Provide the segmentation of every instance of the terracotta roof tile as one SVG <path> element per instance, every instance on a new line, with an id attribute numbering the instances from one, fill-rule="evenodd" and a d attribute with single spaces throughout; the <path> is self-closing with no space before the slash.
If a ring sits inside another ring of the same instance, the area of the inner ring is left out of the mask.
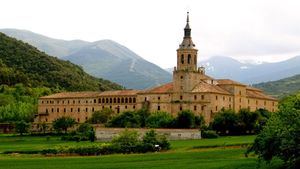
<path id="1" fill-rule="evenodd" d="M 50 95 L 41 97 L 39 98 L 46 99 L 61 98 L 81 98 L 96 97 L 100 93 L 102 92 L 93 92 L 88 91 L 84 92 L 63 92 Z"/>
<path id="2" fill-rule="evenodd" d="M 116 90 L 114 91 L 105 91 L 99 94 L 99 96 L 112 96 L 127 95 L 135 95 L 140 91 L 138 90 Z"/>
<path id="3" fill-rule="evenodd" d="M 258 91 L 263 92 L 263 90 L 256 88 L 255 88 L 251 86 L 247 86 L 246 89 L 247 90 Z"/>
<path id="4" fill-rule="evenodd" d="M 278 100 L 265 94 L 260 91 L 256 90 L 246 90 L 246 93 L 247 97 L 254 98 L 265 99 L 277 101 L 275 100 Z"/>
<path id="5" fill-rule="evenodd" d="M 246 85 L 232 80 L 228 79 L 217 79 L 218 84 L 221 85 L 235 85 L 246 86 Z"/>
<path id="6" fill-rule="evenodd" d="M 53 94 L 48 96 L 40 97 L 42 99 L 46 99 L 63 98 L 89 98 L 93 97 L 108 96 L 112 96 L 131 95 L 135 95 L 140 91 L 136 90 L 115 90 L 117 91 L 112 91 L 96 92 L 92 92 L 88 91 L 84 92 L 65 92 Z"/>
<path id="7" fill-rule="evenodd" d="M 196 92 L 211 93 L 229 94 L 230 94 L 229 92 L 225 90 L 218 86 L 211 84 L 206 83 L 204 82 L 200 82 L 193 90 L 192 92 Z"/>
<path id="8" fill-rule="evenodd" d="M 159 86 L 145 90 L 140 92 L 141 93 L 168 93 L 173 91 L 173 83 L 172 82 Z"/>

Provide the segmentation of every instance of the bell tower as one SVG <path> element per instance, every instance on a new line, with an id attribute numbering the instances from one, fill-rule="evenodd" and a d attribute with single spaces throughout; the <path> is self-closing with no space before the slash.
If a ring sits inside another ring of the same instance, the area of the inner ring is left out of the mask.
<path id="1" fill-rule="evenodd" d="M 174 92 L 188 92 L 192 90 L 201 80 L 201 75 L 204 74 L 204 70 L 201 69 L 197 67 L 197 54 L 198 50 L 195 47 L 195 45 L 192 40 L 191 34 L 191 30 L 189 20 L 189 13 L 188 11 L 187 16 L 186 25 L 184 29 L 184 35 L 182 43 L 180 44 L 178 49 L 177 50 L 177 67 L 174 68 L 173 75 L 173 80 Z"/>

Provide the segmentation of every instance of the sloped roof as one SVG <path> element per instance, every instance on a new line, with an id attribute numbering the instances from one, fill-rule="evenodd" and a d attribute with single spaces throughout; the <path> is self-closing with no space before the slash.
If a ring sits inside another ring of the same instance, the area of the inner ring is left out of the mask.
<path id="1" fill-rule="evenodd" d="M 173 91 L 173 83 L 171 82 L 163 85 L 148 89 L 145 90 L 140 92 L 141 94 L 144 93 L 169 93 Z"/>
<path id="2" fill-rule="evenodd" d="M 256 90 L 246 90 L 246 96 L 252 98 L 266 99 L 271 100 L 277 101 L 278 100 L 274 98 L 263 93 L 263 92 Z"/>
<path id="3" fill-rule="evenodd" d="M 39 97 L 42 99 L 46 99 L 63 98 L 89 98 L 93 97 L 108 96 L 114 96 L 135 95 L 140 91 L 136 90 L 115 90 L 117 91 L 113 91 L 95 92 L 86 91 L 82 92 L 66 92 L 58 93 L 47 96 Z"/>
<path id="4" fill-rule="evenodd" d="M 221 85 L 233 85 L 246 86 L 246 85 L 232 80 L 230 79 L 217 79 L 218 84 Z"/>
<path id="5" fill-rule="evenodd" d="M 83 92 L 63 92 L 50 95 L 41 97 L 40 98 L 44 99 L 59 98 L 82 98 L 95 97 L 101 93 L 102 92 L 94 92 L 87 91 Z"/>
<path id="6" fill-rule="evenodd" d="M 263 90 L 256 88 L 255 88 L 251 86 L 247 86 L 246 89 L 247 90 L 258 91 L 263 92 Z"/>
<path id="7" fill-rule="evenodd" d="M 229 92 L 225 90 L 218 86 L 204 82 L 203 81 L 201 82 L 197 85 L 196 85 L 192 91 L 192 92 L 196 92 L 211 93 L 227 94 L 231 94 Z"/>
<path id="8" fill-rule="evenodd" d="M 122 96 L 127 95 L 125 96 L 130 95 L 135 95 L 140 91 L 138 90 L 116 90 L 114 91 L 105 91 L 99 94 L 99 96 L 117 96 L 121 95 L 119 96 L 124 95 Z"/>

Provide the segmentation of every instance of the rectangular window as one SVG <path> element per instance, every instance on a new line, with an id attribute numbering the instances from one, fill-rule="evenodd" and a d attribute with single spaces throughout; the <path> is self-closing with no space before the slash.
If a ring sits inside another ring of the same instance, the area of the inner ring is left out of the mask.
<path id="1" fill-rule="evenodd" d="M 180 100 L 184 99 L 183 98 L 183 96 L 180 96 Z"/>
<path id="2" fill-rule="evenodd" d="M 78 112 L 80 112 L 80 108 L 78 108 Z"/>
<path id="3" fill-rule="evenodd" d="M 64 114 L 66 112 L 66 108 L 64 108 Z"/>
<path id="4" fill-rule="evenodd" d="M 216 111 L 218 111 L 218 106 L 215 107 Z"/>
<path id="5" fill-rule="evenodd" d="M 73 112 L 73 108 L 71 108 L 70 111 Z"/>
<path id="6" fill-rule="evenodd" d="M 201 99 L 204 100 L 205 96 L 203 95 L 201 95 Z"/>
<path id="7" fill-rule="evenodd" d="M 160 110 L 160 106 L 158 104 L 157 110 Z"/>
<path id="8" fill-rule="evenodd" d="M 94 112 L 95 108 L 94 110 L 94 106 L 92 109 L 92 112 Z"/>
<path id="9" fill-rule="evenodd" d="M 86 112 L 88 112 L 88 108 L 86 108 Z"/>
<path id="10" fill-rule="evenodd" d="M 216 100 L 218 100 L 218 96 L 216 94 Z"/>
<path id="11" fill-rule="evenodd" d="M 194 100 L 197 100 L 197 95 L 194 95 Z"/>
<path id="12" fill-rule="evenodd" d="M 59 108 L 57 108 L 57 112 L 59 112 Z"/>
<path id="13" fill-rule="evenodd" d="M 197 110 L 197 106 L 195 104 L 194 109 L 195 112 Z"/>
<path id="14" fill-rule="evenodd" d="M 201 106 L 201 110 L 203 111 L 205 106 Z"/>
<path id="15" fill-rule="evenodd" d="M 160 96 L 158 96 L 158 100 L 160 100 Z"/>

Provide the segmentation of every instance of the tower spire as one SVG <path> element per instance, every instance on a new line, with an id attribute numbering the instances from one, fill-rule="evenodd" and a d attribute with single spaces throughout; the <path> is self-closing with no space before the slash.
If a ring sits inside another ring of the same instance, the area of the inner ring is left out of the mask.
<path id="1" fill-rule="evenodd" d="M 187 21 L 185 22 L 187 22 L 185 27 L 184 30 L 184 38 L 188 38 L 191 37 L 191 29 L 189 23 L 189 12 L 187 12 Z"/>

